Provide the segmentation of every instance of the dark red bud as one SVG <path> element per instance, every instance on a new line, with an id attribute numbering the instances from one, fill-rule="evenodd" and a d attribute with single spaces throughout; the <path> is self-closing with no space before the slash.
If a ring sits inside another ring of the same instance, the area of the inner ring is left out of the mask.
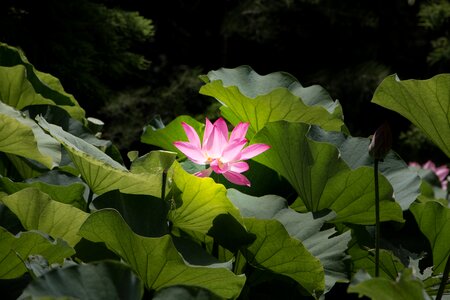
<path id="1" fill-rule="evenodd" d="M 389 124 L 386 122 L 375 131 L 368 149 L 369 149 L 369 153 L 374 159 L 383 160 L 391 148 L 392 144 L 392 136 Z"/>

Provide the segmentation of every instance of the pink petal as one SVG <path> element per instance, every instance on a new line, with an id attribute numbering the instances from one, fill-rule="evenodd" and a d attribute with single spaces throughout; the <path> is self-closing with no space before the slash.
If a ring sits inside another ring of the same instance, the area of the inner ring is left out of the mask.
<path id="1" fill-rule="evenodd" d="M 240 159 L 242 160 L 246 160 L 258 155 L 271 148 L 269 147 L 271 146 L 264 144 L 253 144 L 245 148 L 241 151 L 241 155 Z"/>
<path id="2" fill-rule="evenodd" d="M 195 176 L 200 177 L 207 177 L 211 175 L 212 171 L 212 170 L 213 169 L 210 168 L 194 173 Z"/>
<path id="3" fill-rule="evenodd" d="M 441 182 L 445 180 L 450 171 L 446 165 L 443 165 L 435 169 L 435 172 L 438 177 L 439 178 Z"/>
<path id="4" fill-rule="evenodd" d="M 227 141 L 228 139 L 228 128 L 226 123 L 223 118 L 222 119 L 221 117 L 217 119 L 214 124 L 214 127 L 218 129 L 218 133 L 219 132 L 224 136 Z"/>
<path id="5" fill-rule="evenodd" d="M 196 147 L 200 149 L 201 148 L 200 139 L 197 133 L 193 127 L 184 122 L 182 122 L 182 125 L 190 143 Z"/>
<path id="6" fill-rule="evenodd" d="M 212 132 L 214 127 L 210 120 L 206 118 L 205 124 L 205 128 L 203 138 L 203 145 L 206 145 L 209 138 Z"/>
<path id="7" fill-rule="evenodd" d="M 176 147 L 189 158 L 189 159 L 198 164 L 206 164 L 207 162 L 205 158 L 205 157 L 200 149 L 194 145 L 188 142 L 182 142 L 178 141 L 173 143 L 175 147 Z"/>
<path id="8" fill-rule="evenodd" d="M 221 174 L 229 171 L 229 164 L 227 163 L 222 163 L 218 160 L 213 160 L 210 164 L 210 165 L 214 172 Z"/>
<path id="9" fill-rule="evenodd" d="M 235 184 L 240 185 L 244 185 L 250 187 L 251 185 L 250 181 L 243 175 L 235 172 L 229 171 L 230 172 L 223 173 L 223 175 L 226 179 Z"/>
<path id="10" fill-rule="evenodd" d="M 242 149 L 247 142 L 247 141 L 248 140 L 245 139 L 241 140 L 235 140 L 234 142 L 230 143 L 223 149 L 222 154 L 222 162 L 230 162 L 235 161 L 240 159 L 240 154 Z"/>
<path id="11" fill-rule="evenodd" d="M 409 166 L 416 167 L 420 167 L 420 164 L 416 162 L 411 162 L 410 161 Z"/>
<path id="12" fill-rule="evenodd" d="M 222 152 L 227 145 L 227 142 L 226 137 L 224 137 L 221 131 L 218 127 L 214 127 L 210 136 L 207 141 L 206 145 L 203 145 L 203 149 L 207 154 L 210 158 L 220 158 L 222 154 Z"/>
<path id="13" fill-rule="evenodd" d="M 235 140 L 240 140 L 245 139 L 246 133 L 248 129 L 249 125 L 249 123 L 243 123 L 241 122 L 234 128 L 230 136 L 229 143 L 233 142 Z"/>
<path id="14" fill-rule="evenodd" d="M 434 171 L 436 168 L 435 164 L 432 161 L 428 160 L 423 166 L 424 169 L 429 169 Z"/>
<path id="15" fill-rule="evenodd" d="M 244 162 L 237 162 L 233 163 L 230 163 L 230 171 L 238 173 L 241 173 L 246 171 L 250 168 L 249 167 L 248 163 Z"/>

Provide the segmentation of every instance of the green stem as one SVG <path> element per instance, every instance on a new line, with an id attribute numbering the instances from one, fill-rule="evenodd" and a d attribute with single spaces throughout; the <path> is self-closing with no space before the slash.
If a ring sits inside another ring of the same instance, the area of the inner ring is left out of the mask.
<path id="1" fill-rule="evenodd" d="M 89 212 L 90 212 L 90 207 L 89 209 L 91 202 L 92 204 L 93 198 L 93 194 L 94 194 L 92 190 L 92 189 L 89 188 L 89 192 L 87 202 L 86 211 Z"/>
<path id="2" fill-rule="evenodd" d="M 242 253 L 238 250 L 235 254 L 235 260 L 233 268 L 233 273 L 237 275 L 240 275 L 242 270 L 240 270 L 240 264 Z"/>
<path id="3" fill-rule="evenodd" d="M 167 177 L 167 172 L 164 170 L 162 174 L 162 183 L 161 194 L 161 198 L 164 202 L 165 197 L 165 193 Z"/>
<path id="4" fill-rule="evenodd" d="M 380 222 L 379 193 L 378 172 L 378 164 L 379 160 L 375 158 L 374 163 L 374 171 L 375 193 L 375 219 L 376 223 L 375 242 L 375 277 L 379 277 L 379 261 L 380 239 Z"/>
<path id="5" fill-rule="evenodd" d="M 442 278 L 436 298 L 436 300 L 441 300 L 444 293 L 445 287 L 449 278 L 450 266 L 450 256 L 449 256 L 446 263 Z"/>

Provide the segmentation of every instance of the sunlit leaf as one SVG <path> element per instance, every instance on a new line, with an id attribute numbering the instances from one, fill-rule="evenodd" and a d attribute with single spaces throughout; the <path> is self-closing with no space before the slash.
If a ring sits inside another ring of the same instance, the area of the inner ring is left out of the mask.
<path id="1" fill-rule="evenodd" d="M 131 269 L 122 263 L 110 261 L 103 261 L 96 263 L 70 266 L 65 268 L 53 270 L 36 279 L 29 284 L 18 299 L 29 299 L 30 296 L 34 299 L 42 297 L 50 297 L 54 298 L 67 297 L 71 299 L 96 299 L 101 300 L 120 299 L 141 300 L 143 295 L 143 284 L 132 271 Z"/>
<path id="2" fill-rule="evenodd" d="M 173 224 L 174 227 L 199 233 L 206 234 L 213 224 L 213 220 L 218 216 L 222 214 L 230 214 L 238 221 L 242 220 L 238 210 L 226 196 L 227 191 L 223 185 L 217 184 L 210 178 L 202 178 L 189 174 L 183 170 L 181 166 L 176 163 L 174 167 L 174 174 L 173 179 L 176 186 L 180 193 L 176 193 L 174 201 L 176 208 L 170 210 L 169 215 L 169 219 Z"/>
<path id="3" fill-rule="evenodd" d="M 74 249 L 67 245 L 68 244 L 59 238 L 55 241 L 51 241 L 40 233 L 31 231 L 19 233 L 16 237 L 0 226 L 0 279 L 7 279 L 16 278 L 24 274 L 27 270 L 24 261 L 31 255 L 41 255 L 47 260 L 49 264 L 58 263 L 62 263 L 63 259 L 69 257 L 75 253 Z"/>
<path id="4" fill-rule="evenodd" d="M 201 94 L 212 96 L 228 108 L 238 120 L 250 123 L 250 132 L 255 133 L 262 129 L 267 123 L 282 120 L 297 122 L 301 122 L 318 125 L 327 130 L 340 131 L 345 128 L 342 118 L 342 109 L 338 102 L 334 102 L 325 90 L 319 86 L 303 87 L 297 80 L 287 73 L 277 72 L 262 76 L 257 73 L 247 66 L 243 66 L 233 69 L 222 68 L 216 71 L 212 71 L 202 78 L 207 82 L 200 90 Z"/>
<path id="5" fill-rule="evenodd" d="M 426 80 L 400 80 L 396 75 L 392 75 L 384 79 L 378 87 L 373 95 L 372 102 L 394 111 L 400 114 L 409 120 L 420 129 L 450 158 L 450 74 L 440 74 Z"/>
<path id="6" fill-rule="evenodd" d="M 52 101 L 44 98 L 41 94 L 36 93 L 31 84 L 26 77 L 27 74 L 24 65 L 18 65 L 13 67 L 4 67 L 0 66 L 0 100 L 8 105 L 20 110 L 29 105 L 48 104 L 52 104 Z"/>
<path id="7" fill-rule="evenodd" d="M 184 158 L 185 156 L 180 150 L 173 145 L 173 142 L 178 141 L 187 141 L 186 134 L 182 127 L 181 123 L 184 122 L 192 126 L 196 131 L 199 135 L 203 129 L 204 125 L 193 118 L 192 117 L 183 115 L 184 116 L 179 116 L 169 123 L 166 127 L 162 128 L 154 128 L 153 126 L 149 125 L 144 128 L 144 131 L 141 137 L 141 142 L 152 145 L 160 147 L 160 148 L 178 153 L 180 158 Z"/>
<path id="8" fill-rule="evenodd" d="M 373 300 L 432 300 L 425 292 L 423 283 L 412 275 L 412 269 L 405 269 L 396 280 L 390 280 L 382 277 L 372 278 L 368 275 L 361 281 L 353 284 L 349 286 L 348 291 L 350 293 L 358 293 L 360 297 L 366 296 Z M 356 274 L 360 277 L 362 275 Z"/>
<path id="9" fill-rule="evenodd" d="M 36 93 L 41 95 L 46 99 L 51 100 L 56 105 L 68 111 L 74 119 L 83 120 L 85 113 L 73 96 L 65 92 L 59 80 L 52 75 L 38 71 L 34 67 L 18 49 L 7 45 L 3 43 L 0 43 L 0 66 L 11 67 L 21 65 L 25 67 L 26 71 L 26 78 L 31 84 Z"/>
<path id="10" fill-rule="evenodd" d="M 35 188 L 26 188 L 11 195 L 2 198 L 2 202 L 19 218 L 23 226 L 28 230 L 38 230 L 48 234 L 54 238 L 60 238 L 66 241 L 72 248 L 81 238 L 78 234 L 78 230 L 88 216 L 88 214 L 70 205 L 58 202 L 53 200 L 46 194 Z"/>
<path id="11" fill-rule="evenodd" d="M 429 201 L 424 203 L 414 203 L 410 209 L 414 216 L 421 230 L 430 242 L 432 250 L 434 267 L 434 273 L 441 273 L 444 271 L 445 265 L 450 255 L 450 245 L 449 241 L 450 231 L 450 208 L 444 206 L 440 203 L 433 201 Z"/>
<path id="12" fill-rule="evenodd" d="M 144 282 L 147 288 L 154 290 L 159 290 L 165 287 L 176 285 L 196 286 L 207 289 L 224 298 L 234 298 L 238 296 L 244 284 L 245 277 L 235 275 L 230 271 L 224 268 L 211 268 L 186 265 L 183 259 L 177 251 L 169 235 L 157 238 L 143 237 L 133 233 L 117 211 L 109 209 L 104 209 L 91 214 L 81 228 L 80 233 L 83 237 L 94 242 L 104 242 L 108 248 L 124 259 Z"/>
<path id="13" fill-rule="evenodd" d="M 59 127 L 52 124 L 47 123 L 43 118 L 39 118 L 39 124 L 64 146 L 68 152 L 73 162 L 80 172 L 83 178 L 89 186 L 96 194 L 100 194 L 117 189 L 124 193 L 137 194 L 145 194 L 159 197 L 161 194 L 162 174 L 152 173 L 144 173 L 136 174 L 131 172 L 100 150 L 92 145 L 66 132 Z"/>
<path id="14" fill-rule="evenodd" d="M 337 213 L 335 222 L 348 222 L 360 224 L 375 224 L 375 201 L 373 168 L 364 166 L 352 171 L 341 158 L 338 149 L 331 144 L 314 141 L 306 136 L 310 126 L 302 123 L 292 123 L 281 121 L 269 124 L 256 135 L 252 142 L 269 144 L 272 148 L 253 159 L 277 171 L 290 182 L 309 211 L 314 212 L 330 209 Z M 380 214 L 382 221 L 393 220 L 403 222 L 401 207 L 392 198 L 393 191 L 391 186 L 384 176 L 379 175 Z"/>
<path id="15" fill-rule="evenodd" d="M 0 190 L 2 190 L 9 194 L 12 194 L 20 190 L 30 187 L 34 187 L 47 194 L 54 200 L 63 203 L 69 204 L 80 209 L 85 210 L 86 202 L 83 197 L 85 186 L 79 182 L 68 185 L 55 185 L 44 183 L 46 182 L 38 181 L 28 183 L 22 182 L 14 182 L 9 179 L 5 177 L 0 179 Z"/>
<path id="16" fill-rule="evenodd" d="M 5 104 L 0 101 L 0 151 L 17 155 L 35 160 L 50 169 L 59 164 L 61 159 L 60 144 L 48 135 L 32 120 L 28 118 L 20 112 Z"/>
<path id="17" fill-rule="evenodd" d="M 297 239 L 290 237 L 283 225 L 277 220 L 262 220 L 254 218 L 245 218 L 244 221 L 248 231 L 256 235 L 256 240 L 242 252 L 250 265 L 269 270 L 275 273 L 287 276 L 295 280 L 310 293 L 313 295 L 319 295 L 325 290 L 324 270 L 318 258 L 311 255 L 302 243 Z"/>

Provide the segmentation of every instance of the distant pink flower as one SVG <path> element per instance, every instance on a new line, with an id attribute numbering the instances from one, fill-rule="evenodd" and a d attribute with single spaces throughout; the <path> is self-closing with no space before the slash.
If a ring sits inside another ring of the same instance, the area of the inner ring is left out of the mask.
<path id="1" fill-rule="evenodd" d="M 435 163 L 430 160 L 429 160 L 421 166 L 418 162 L 413 162 L 409 163 L 410 166 L 419 167 L 421 168 L 430 170 L 434 172 L 439 179 L 441 183 L 442 188 L 445 190 L 447 189 L 447 177 L 449 174 L 449 169 L 445 164 L 440 166 L 441 167 L 436 167 Z"/>
<path id="2" fill-rule="evenodd" d="M 262 153 L 271 147 L 265 144 L 253 144 L 245 148 L 244 147 L 247 142 L 245 137 L 250 123 L 239 123 L 228 137 L 228 129 L 225 121 L 221 117 L 212 124 L 207 118 L 202 144 L 195 129 L 182 121 L 182 125 L 189 141 L 187 142 L 177 141 L 173 144 L 192 161 L 197 164 L 204 165 L 209 165 L 209 168 L 193 174 L 200 177 L 207 177 L 214 171 L 215 173 L 222 174 L 226 179 L 235 184 L 250 186 L 250 182 L 245 176 L 241 174 L 249 169 L 249 165 L 243 160 L 247 160 Z"/>

